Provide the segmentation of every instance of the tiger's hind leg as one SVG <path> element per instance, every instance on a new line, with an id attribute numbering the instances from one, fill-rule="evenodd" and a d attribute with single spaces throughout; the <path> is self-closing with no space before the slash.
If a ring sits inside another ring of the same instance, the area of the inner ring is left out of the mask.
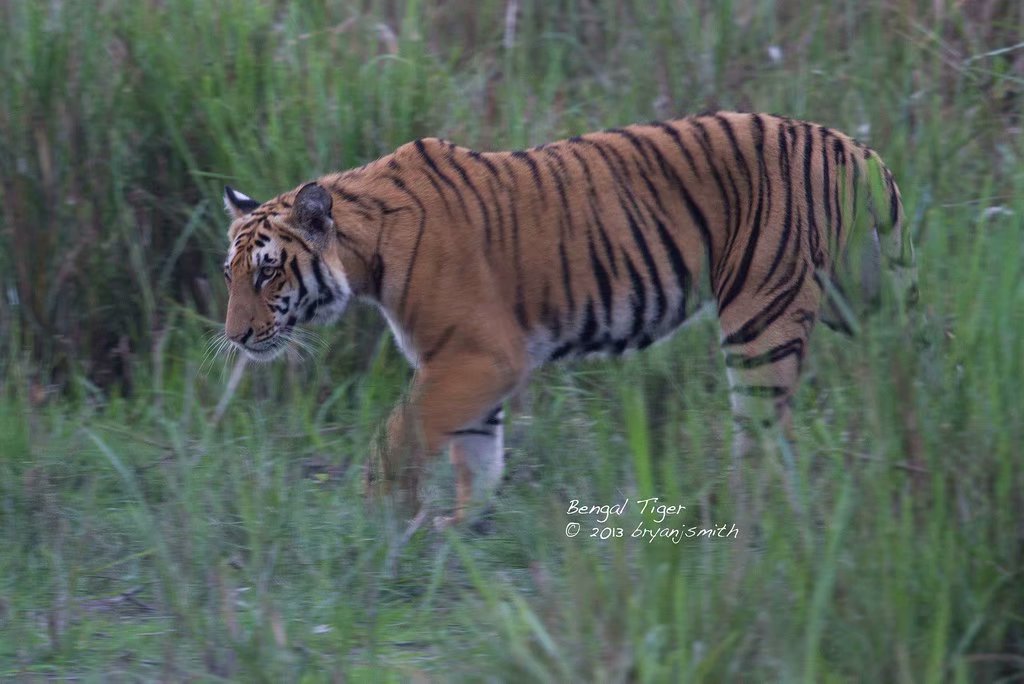
<path id="1" fill-rule="evenodd" d="M 818 303 L 794 301 L 794 306 L 759 328 L 740 323 L 738 327 L 730 327 L 736 322 L 724 317 L 721 323 L 723 334 L 722 344 L 730 390 L 730 402 L 734 423 L 732 485 L 744 507 L 747 489 L 744 485 L 745 472 L 752 464 L 749 457 L 758 452 L 773 452 L 780 446 L 785 461 L 793 453 L 791 406 L 798 385 L 808 341 L 815 320 L 814 307 L 798 305 Z M 799 513 L 795 464 L 784 463 L 785 480 L 791 504 Z M 768 307 L 752 319 L 764 318 Z"/>

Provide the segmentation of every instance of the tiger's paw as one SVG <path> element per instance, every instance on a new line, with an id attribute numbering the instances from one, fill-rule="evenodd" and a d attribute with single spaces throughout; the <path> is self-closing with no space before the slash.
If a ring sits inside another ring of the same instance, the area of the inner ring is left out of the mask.
<path id="1" fill-rule="evenodd" d="M 489 506 L 473 516 L 468 516 L 457 511 L 450 516 L 435 516 L 434 521 L 434 529 L 438 532 L 443 532 L 450 528 L 457 528 L 466 530 L 478 536 L 489 536 L 497 530 L 493 517 L 493 508 Z"/>
<path id="2" fill-rule="evenodd" d="M 433 523 L 435 531 L 441 533 L 450 528 L 458 525 L 460 521 L 457 515 L 452 515 L 450 516 L 435 516 Z"/>

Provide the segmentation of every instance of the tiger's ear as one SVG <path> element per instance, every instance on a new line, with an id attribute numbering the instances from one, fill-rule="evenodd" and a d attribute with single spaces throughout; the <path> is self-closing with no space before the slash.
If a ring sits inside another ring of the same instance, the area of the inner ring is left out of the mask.
<path id="1" fill-rule="evenodd" d="M 259 202 L 235 190 L 229 186 L 225 186 L 224 191 L 224 206 L 229 216 L 234 220 L 251 213 L 255 209 L 260 206 Z"/>
<path id="2" fill-rule="evenodd" d="M 303 186 L 297 194 L 294 202 L 293 217 L 296 225 L 304 234 L 307 240 L 317 247 L 322 249 L 326 244 L 327 238 L 333 226 L 332 211 L 333 201 L 330 193 L 316 182 L 312 182 Z"/>

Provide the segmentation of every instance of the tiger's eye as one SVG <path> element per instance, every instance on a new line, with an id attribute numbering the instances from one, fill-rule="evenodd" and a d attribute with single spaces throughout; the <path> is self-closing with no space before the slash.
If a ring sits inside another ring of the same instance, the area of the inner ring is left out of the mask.
<path id="1" fill-rule="evenodd" d="M 276 268 L 269 266 L 265 266 L 261 268 L 261 274 L 263 277 L 268 279 L 272 277 L 276 274 Z"/>

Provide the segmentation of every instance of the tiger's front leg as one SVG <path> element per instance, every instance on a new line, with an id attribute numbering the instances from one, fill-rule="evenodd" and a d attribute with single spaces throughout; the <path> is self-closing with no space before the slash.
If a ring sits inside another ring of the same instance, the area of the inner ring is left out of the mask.
<path id="1" fill-rule="evenodd" d="M 395 408 L 388 422 L 385 435 L 374 459 L 380 470 L 380 485 L 386 492 L 398 483 L 405 504 L 413 511 L 419 507 L 418 490 L 423 468 L 428 460 L 449 444 L 453 445 L 452 459 L 456 469 L 457 491 L 456 520 L 460 520 L 474 489 L 474 478 L 486 486 L 485 479 L 495 485 L 500 475 L 501 434 L 500 423 L 492 424 L 503 399 L 525 380 L 524 364 L 511 362 L 507 355 L 454 356 L 434 360 L 417 371 L 408 399 Z"/>

